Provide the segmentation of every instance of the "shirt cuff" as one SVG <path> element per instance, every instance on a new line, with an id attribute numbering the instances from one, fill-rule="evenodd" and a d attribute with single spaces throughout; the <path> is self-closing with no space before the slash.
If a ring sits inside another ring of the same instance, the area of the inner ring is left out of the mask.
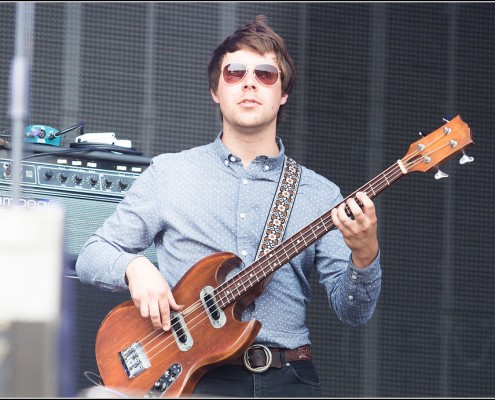
<path id="1" fill-rule="evenodd" d="M 114 264 L 114 267 L 112 272 L 113 280 L 113 284 L 118 287 L 123 288 L 123 289 L 128 288 L 128 284 L 126 283 L 125 274 L 127 267 L 131 261 L 138 257 L 144 257 L 143 255 L 137 254 L 122 253 L 117 259 Z"/>
<path id="2" fill-rule="evenodd" d="M 359 268 L 354 265 L 352 261 L 352 256 L 349 256 L 349 264 L 348 275 L 351 282 L 358 283 L 368 283 L 374 281 L 379 276 L 381 271 L 380 262 L 380 256 L 381 254 L 379 250 L 377 255 L 373 261 L 368 267 L 364 268 Z"/>

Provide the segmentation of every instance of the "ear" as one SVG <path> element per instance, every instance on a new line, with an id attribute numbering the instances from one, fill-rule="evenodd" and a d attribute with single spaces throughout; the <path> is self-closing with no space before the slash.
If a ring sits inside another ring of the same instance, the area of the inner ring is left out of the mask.
<path id="1" fill-rule="evenodd" d="M 213 99 L 218 105 L 220 102 L 216 94 L 213 90 L 214 89 L 210 89 L 210 92 Z"/>
<path id="2" fill-rule="evenodd" d="M 287 93 L 283 94 L 280 102 L 280 104 L 281 106 L 286 104 L 286 103 L 288 99 L 288 95 Z"/>

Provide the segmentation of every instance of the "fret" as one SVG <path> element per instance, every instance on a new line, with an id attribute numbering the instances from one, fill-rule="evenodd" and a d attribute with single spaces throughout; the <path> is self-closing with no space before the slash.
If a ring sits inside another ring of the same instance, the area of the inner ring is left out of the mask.
<path id="1" fill-rule="evenodd" d="M 370 189 L 373 193 L 373 196 L 377 195 L 376 194 L 373 188 L 374 187 L 370 185 Z"/>

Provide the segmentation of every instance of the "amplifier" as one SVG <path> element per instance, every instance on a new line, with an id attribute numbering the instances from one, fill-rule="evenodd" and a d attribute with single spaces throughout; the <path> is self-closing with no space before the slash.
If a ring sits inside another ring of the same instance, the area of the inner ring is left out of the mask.
<path id="1" fill-rule="evenodd" d="M 97 332 L 101 323 L 108 312 L 118 304 L 130 298 L 129 292 L 108 292 L 80 282 L 75 273 L 75 262 L 83 245 L 90 236 L 114 211 L 117 205 L 123 198 L 137 177 L 149 166 L 152 159 L 136 155 L 120 154 L 98 151 L 71 153 L 53 147 L 24 143 L 31 154 L 24 157 L 21 167 L 20 202 L 25 207 L 44 207 L 51 202 L 59 202 L 65 211 L 64 226 L 64 294 L 62 316 L 64 329 L 70 331 L 66 335 L 70 337 L 72 347 L 63 351 L 65 357 L 70 358 L 75 371 L 66 371 L 67 375 L 74 374 L 74 387 L 72 392 L 79 393 L 92 386 L 90 377 L 97 372 L 94 345 Z M 12 160 L 8 152 L 0 150 L 0 205 L 8 205 L 12 203 L 11 191 L 12 183 Z M 32 237 L 26 232 L 26 249 L 29 249 L 29 241 L 40 240 L 47 246 L 51 246 L 50 237 Z M 142 253 L 156 264 L 156 254 L 153 246 Z"/>
<path id="2" fill-rule="evenodd" d="M 116 206 L 123 198 L 137 177 L 149 166 L 151 159 L 146 157 L 95 151 L 81 154 L 68 154 L 53 152 L 46 152 L 43 146 L 43 152 L 26 157 L 22 162 L 21 169 L 20 197 L 19 201 L 22 206 L 43 208 L 50 202 L 57 202 L 62 205 L 65 212 L 64 227 L 64 253 L 67 259 L 66 274 L 74 274 L 73 268 L 77 257 L 84 243 L 113 212 Z M 12 161 L 5 152 L 0 152 L 0 205 L 10 205 L 12 201 L 11 193 L 12 179 Z M 153 247 L 143 252 L 152 262 L 157 263 Z M 40 238 L 44 240 L 49 246 L 49 238 Z"/>

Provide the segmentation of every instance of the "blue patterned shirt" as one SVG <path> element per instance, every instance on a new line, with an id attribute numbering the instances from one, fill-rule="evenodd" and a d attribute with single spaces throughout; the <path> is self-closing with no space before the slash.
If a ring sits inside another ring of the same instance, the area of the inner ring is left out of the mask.
<path id="1" fill-rule="evenodd" d="M 240 159 L 223 145 L 220 133 L 214 142 L 177 153 L 162 154 L 153 158 L 151 164 L 135 181 L 113 213 L 84 245 L 75 266 L 80 281 L 115 291 L 128 289 L 125 280 L 125 269 L 131 260 L 154 243 L 158 266 L 172 288 L 191 266 L 212 253 L 223 251 L 235 253 L 242 259 L 242 263 L 230 272 L 227 279 L 255 261 L 259 245 L 284 163 L 285 150 L 281 140 L 276 138 L 280 151 L 277 157 L 256 157 L 245 171 Z M 369 267 L 360 270 L 351 263 L 350 252 L 338 230 L 334 229 L 315 242 L 275 272 L 272 279 L 261 295 L 244 310 L 243 320 L 255 318 L 263 324 L 255 342 L 276 347 L 293 348 L 310 343 L 308 329 L 305 322 L 307 305 L 311 301 L 310 274 L 316 273 L 319 281 L 325 288 L 330 306 L 341 321 L 352 326 L 358 326 L 368 321 L 373 314 L 381 287 L 380 253 Z M 285 238 L 292 236 L 340 202 L 342 198 L 339 188 L 329 180 L 303 166 L 299 187 L 285 234 Z"/>

